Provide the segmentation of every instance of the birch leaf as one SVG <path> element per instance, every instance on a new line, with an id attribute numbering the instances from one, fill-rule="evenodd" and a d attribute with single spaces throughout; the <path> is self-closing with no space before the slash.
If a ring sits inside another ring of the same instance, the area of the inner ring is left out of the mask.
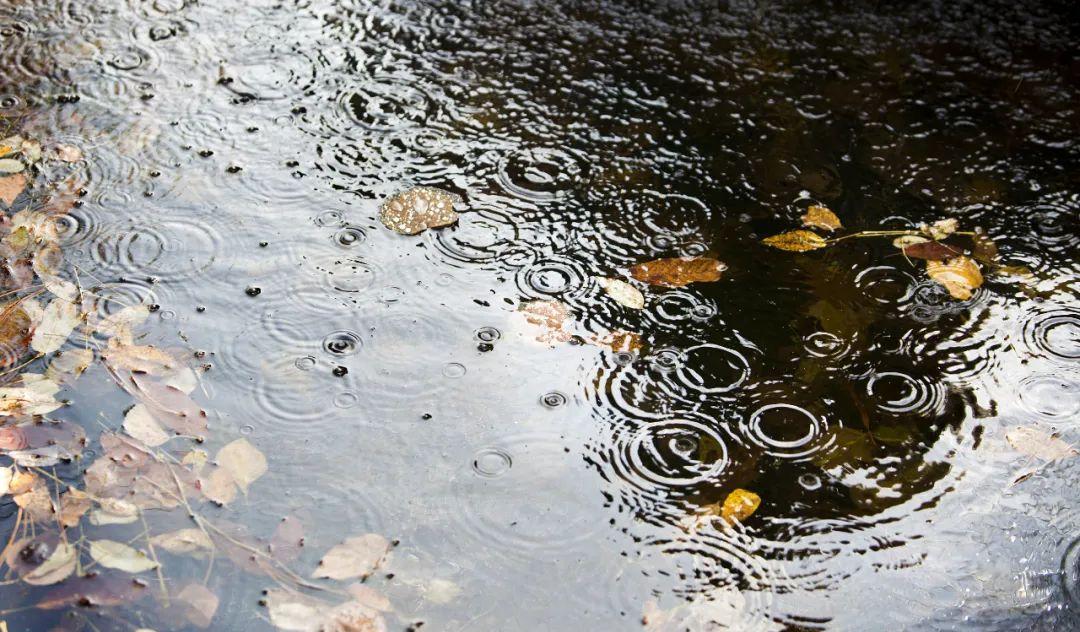
<path id="1" fill-rule="evenodd" d="M 182 554 L 201 559 L 206 557 L 208 553 L 214 549 L 213 543 L 209 536 L 203 530 L 196 528 L 188 528 L 156 535 L 151 539 L 151 543 L 156 547 L 173 554 Z"/>
<path id="2" fill-rule="evenodd" d="M 144 553 L 125 544 L 111 540 L 103 539 L 90 542 L 89 551 L 91 558 L 103 566 L 130 573 L 139 573 L 157 568 L 158 564 L 152 560 Z"/>
<path id="3" fill-rule="evenodd" d="M 977 264 L 971 259 L 961 255 L 945 262 L 927 261 L 927 271 L 930 278 L 945 287 L 953 298 L 960 300 L 967 300 L 972 296 L 973 290 L 979 288 L 983 282 L 983 277 Z"/>
<path id="4" fill-rule="evenodd" d="M 177 600 L 186 605 L 185 616 L 189 622 L 200 628 L 208 628 L 219 606 L 219 600 L 216 595 L 204 586 L 197 583 L 191 583 L 184 587 L 177 595 Z"/>
<path id="5" fill-rule="evenodd" d="M 45 354 L 51 353 L 60 348 L 80 321 L 80 313 L 77 305 L 70 300 L 55 297 L 44 309 L 42 319 L 35 329 L 31 342 L 31 347 L 40 353 Z"/>
<path id="6" fill-rule="evenodd" d="M 1075 456 L 1079 453 L 1077 449 L 1056 436 L 1047 434 L 1036 429 L 1017 426 L 1006 432 L 1006 439 L 1013 448 L 1026 455 L 1049 461 Z"/>
<path id="7" fill-rule="evenodd" d="M 826 247 L 828 244 L 826 240 L 813 232 L 805 230 L 795 230 L 769 237 L 763 240 L 763 243 L 772 247 L 786 251 L 801 252 L 814 250 Z"/>
<path id="8" fill-rule="evenodd" d="M 69 577 L 76 569 L 77 549 L 69 543 L 61 541 L 45 561 L 36 568 L 23 576 L 22 580 L 31 585 L 40 586 L 55 584 Z"/>
<path id="9" fill-rule="evenodd" d="M 64 162 L 77 162 L 83 159 L 83 151 L 77 147 L 69 145 L 59 145 L 55 147 L 56 158 Z"/>
<path id="10" fill-rule="evenodd" d="M 348 579 L 367 576 L 379 566 L 389 551 L 390 542 L 379 534 L 368 534 L 349 538 L 342 543 L 331 548 L 322 559 L 312 576 L 317 578 Z"/>
<path id="11" fill-rule="evenodd" d="M 622 305 L 634 309 L 643 309 L 645 304 L 644 296 L 638 289 L 623 281 L 616 279 L 601 277 L 597 277 L 597 281 L 608 295 L 617 302 Z"/>
<path id="12" fill-rule="evenodd" d="M 894 247 L 903 250 L 907 247 L 915 244 L 924 243 L 929 241 L 927 238 L 919 235 L 905 235 L 895 238 L 892 243 Z"/>
<path id="13" fill-rule="evenodd" d="M 160 446 L 169 440 L 171 435 L 165 431 L 152 415 L 144 404 L 135 404 L 124 417 L 123 428 L 126 433 L 132 437 L 151 447 Z"/>
<path id="14" fill-rule="evenodd" d="M 267 462 L 262 453 L 243 437 L 224 446 L 216 455 L 215 460 L 220 467 L 228 472 L 241 491 L 245 493 L 250 485 L 268 471 Z"/>
<path id="15" fill-rule="evenodd" d="M 803 225 L 807 227 L 818 228 L 831 232 L 843 227 L 837 215 L 831 210 L 824 206 L 815 205 L 811 205 L 802 217 Z"/>

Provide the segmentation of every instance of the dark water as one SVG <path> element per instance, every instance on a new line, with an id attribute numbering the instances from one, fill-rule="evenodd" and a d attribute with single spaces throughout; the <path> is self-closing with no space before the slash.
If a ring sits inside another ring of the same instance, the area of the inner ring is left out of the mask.
<path id="1" fill-rule="evenodd" d="M 389 630 L 422 621 L 424 630 L 640 630 L 644 613 L 659 630 L 1064 630 L 1080 625 L 1080 507 L 1075 490 L 1080 458 L 1044 462 L 1013 449 L 1004 433 L 1018 426 L 1080 442 L 1080 65 L 1075 44 L 1080 27 L 1065 3 L 606 2 L 120 1 L 0 0 L 0 114 L 13 133 L 80 146 L 86 158 L 69 169 L 86 194 L 61 225 L 67 262 L 96 284 L 102 314 L 139 302 L 160 306 L 140 330 L 143 343 L 192 352 L 192 365 L 210 364 L 195 398 L 209 411 L 208 451 L 244 435 L 268 456 L 269 470 L 237 503 L 204 512 L 267 538 L 285 515 L 300 515 L 306 534 L 296 570 L 306 577 L 324 552 L 347 535 L 375 532 L 401 541 L 387 566 L 366 582 L 390 599 Z M 759 239 L 794 227 L 811 203 L 828 204 L 851 230 L 902 229 L 949 216 L 994 238 L 1004 263 L 1033 271 L 1026 281 L 991 276 L 969 301 L 956 301 L 884 240 L 856 240 L 805 255 L 767 249 Z M 0 586 L 8 629 L 187 629 L 151 597 L 118 607 L 29 610 L 48 591 L 12 580 Z M 260 591 L 276 584 L 222 559 L 214 565 L 177 555 L 163 560 L 167 582 L 203 581 L 221 600 L 211 630 L 270 630 Z M 628 310 L 606 297 L 595 280 L 652 258 L 713 255 L 729 266 L 720 282 L 648 290 L 645 311 Z M 49 416 L 87 427 L 90 452 L 56 473 L 77 486 L 103 426 L 117 429 L 130 400 L 96 366 L 60 395 L 73 403 Z M 386 196 L 418 184 L 462 195 L 460 223 L 413 237 L 393 235 L 375 217 Z M 537 344 L 516 311 L 523 301 L 560 299 L 573 309 L 575 340 Z M 737 488 L 759 493 L 762 506 L 741 525 L 686 529 L 687 518 Z M 616 353 L 588 341 L 614 331 L 639 332 L 643 345 L 634 353 Z M 95 527 L 83 522 L 84 536 L 132 540 L 142 525 Z M 190 527 L 178 512 L 146 512 L 151 531 Z M 0 507 L 5 542 L 17 509 L 6 497 Z M 69 175 L 49 167 L 37 179 L 58 183 Z"/>

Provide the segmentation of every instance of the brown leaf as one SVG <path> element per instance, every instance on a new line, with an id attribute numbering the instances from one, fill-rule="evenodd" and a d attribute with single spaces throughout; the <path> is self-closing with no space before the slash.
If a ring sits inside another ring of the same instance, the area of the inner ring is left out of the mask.
<path id="1" fill-rule="evenodd" d="M 963 255 L 962 251 L 946 244 L 935 241 L 923 241 L 923 242 L 911 244 L 904 247 L 903 251 L 905 255 L 911 258 L 938 261 L 942 261 Z"/>
<path id="2" fill-rule="evenodd" d="M 417 187 L 391 197 L 380 208 L 379 220 L 386 226 L 399 234 L 413 235 L 430 228 L 442 227 L 456 222 L 460 216 L 454 211 L 454 204 L 460 200 L 456 195 L 431 187 Z"/>
<path id="3" fill-rule="evenodd" d="M 4 370 L 17 363 L 29 351 L 30 333 L 32 322 L 30 317 L 17 301 L 0 305 L 0 370 Z"/>
<path id="4" fill-rule="evenodd" d="M 893 246 L 901 250 L 905 249 L 908 246 L 915 244 L 923 243 L 929 241 L 927 238 L 919 235 L 903 235 L 893 240 Z"/>
<path id="5" fill-rule="evenodd" d="M 1049 461 L 1075 456 L 1079 453 L 1076 448 L 1057 437 L 1032 428 L 1018 426 L 1007 431 L 1006 439 L 1013 448 L 1024 454 Z"/>
<path id="6" fill-rule="evenodd" d="M 696 282 L 710 282 L 719 280 L 723 271 L 728 268 L 725 264 L 713 258 L 705 257 L 682 257 L 661 259 L 637 264 L 630 268 L 630 273 L 633 278 L 646 283 L 671 287 L 681 287 Z"/>
<path id="7" fill-rule="evenodd" d="M 949 292 L 951 296 L 959 300 L 967 300 L 972 296 L 973 290 L 979 288 L 983 282 L 983 278 L 978 266 L 972 259 L 961 255 L 945 262 L 927 261 L 927 272 L 931 279 L 944 286 Z"/>
<path id="8" fill-rule="evenodd" d="M 188 621 L 199 628 L 207 628 L 211 623 L 219 605 L 219 601 L 216 595 L 204 586 L 196 583 L 189 583 L 176 596 L 177 600 L 186 606 L 184 613 Z"/>
<path id="9" fill-rule="evenodd" d="M 198 559 L 205 558 L 214 548 L 214 544 L 206 532 L 198 528 L 187 528 L 160 534 L 150 539 L 152 545 L 170 553 L 189 555 Z"/>
<path id="10" fill-rule="evenodd" d="M 312 576 L 317 578 L 348 579 L 367 576 L 380 565 L 390 549 L 390 542 L 384 537 L 377 534 L 367 534 L 360 536 L 348 538 L 342 543 L 331 548 L 322 559 Z"/>
<path id="11" fill-rule="evenodd" d="M 763 240 L 763 243 L 772 247 L 787 251 L 798 252 L 810 251 L 826 247 L 828 244 L 826 240 L 813 232 L 805 230 L 795 230 L 769 237 Z"/>
<path id="12" fill-rule="evenodd" d="M 803 225 L 807 227 L 818 228 L 831 232 L 838 229 L 842 228 L 841 222 L 834 212 L 824 206 L 815 205 L 811 205 L 802 217 Z"/>
<path id="13" fill-rule="evenodd" d="M 268 468 L 265 456 L 246 439 L 240 438 L 231 442 L 219 450 L 215 458 L 216 463 L 222 468 L 228 471 L 240 491 L 246 493 L 250 484 L 266 473 Z"/>
<path id="14" fill-rule="evenodd" d="M 616 353 L 623 352 L 637 353 L 643 348 L 642 336 L 638 333 L 618 330 L 602 335 L 594 336 L 588 341 L 595 345 L 604 347 Z"/>
<path id="15" fill-rule="evenodd" d="M 24 173 L 15 173 L 17 174 L 7 176 L 0 178 L 0 201 L 4 202 L 5 206 L 10 207 L 26 187 L 28 180 Z"/>

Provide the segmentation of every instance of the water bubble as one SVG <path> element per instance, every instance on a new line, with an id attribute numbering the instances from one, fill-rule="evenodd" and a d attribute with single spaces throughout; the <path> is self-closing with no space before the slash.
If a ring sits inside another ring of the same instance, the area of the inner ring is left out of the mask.
<path id="1" fill-rule="evenodd" d="M 798 477 L 798 482 L 800 486 L 809 491 L 813 491 L 819 489 L 822 485 L 820 477 L 814 474 L 808 473 L 804 473 Z"/>
<path id="2" fill-rule="evenodd" d="M 332 370 L 332 374 L 337 377 L 342 377 L 348 374 L 348 368 L 344 366 L 338 365 Z"/>
<path id="3" fill-rule="evenodd" d="M 567 403 L 567 398 L 565 394 L 555 391 L 544 394 L 541 398 L 541 404 L 547 408 L 555 408 L 563 406 Z"/>
<path id="4" fill-rule="evenodd" d="M 240 427 L 240 433 L 247 436 L 252 435 L 255 429 L 254 425 L 246 424 Z"/>
<path id="5" fill-rule="evenodd" d="M 496 327 L 485 326 L 477 329 L 474 333 L 475 338 L 480 341 L 489 343 L 497 341 L 501 337 L 501 333 Z"/>
<path id="6" fill-rule="evenodd" d="M 313 356 L 304 356 L 297 359 L 294 364 L 298 369 L 306 371 L 311 369 L 315 367 L 317 362 Z"/>
<path id="7" fill-rule="evenodd" d="M 322 348 L 328 353 L 339 356 L 347 356 L 356 353 L 362 345 L 362 340 L 359 335 L 351 331 L 345 330 L 340 330 L 331 333 L 324 338 L 322 342 Z"/>
<path id="8" fill-rule="evenodd" d="M 683 353 L 677 349 L 671 348 L 664 348 L 656 350 L 650 357 L 649 360 L 652 367 L 657 370 L 663 372 L 673 371 L 685 362 L 685 357 Z"/>
<path id="9" fill-rule="evenodd" d="M 401 300 L 405 295 L 404 289 L 396 286 L 387 286 L 380 291 L 378 299 L 381 303 L 390 304 L 395 303 Z"/>
<path id="10" fill-rule="evenodd" d="M 352 226 L 345 226 L 334 233 L 332 238 L 335 243 L 340 246 L 346 248 L 357 246 L 365 241 L 367 236 L 365 232 L 360 228 Z"/>
<path id="11" fill-rule="evenodd" d="M 345 391 L 336 394 L 333 399 L 334 406 L 344 409 L 352 408 L 359 403 L 359 397 L 351 392 Z"/>
<path id="12" fill-rule="evenodd" d="M 320 212 L 313 220 L 316 225 L 325 227 L 334 226 L 344 226 L 344 216 L 342 212 L 337 210 L 328 210 Z"/>
<path id="13" fill-rule="evenodd" d="M 512 467 L 512 460 L 510 455 L 501 449 L 493 448 L 488 448 L 477 452 L 473 460 L 472 468 L 479 475 L 488 478 L 494 478 L 505 474 Z"/>
<path id="14" fill-rule="evenodd" d="M 615 353 L 613 356 L 614 362 L 617 366 L 624 367 L 629 366 L 635 362 L 637 358 L 636 354 L 628 351 L 621 351 Z"/>
<path id="15" fill-rule="evenodd" d="M 466 374 L 466 367 L 459 363 L 447 363 L 443 368 L 442 372 L 444 376 L 451 378 L 460 378 Z"/>

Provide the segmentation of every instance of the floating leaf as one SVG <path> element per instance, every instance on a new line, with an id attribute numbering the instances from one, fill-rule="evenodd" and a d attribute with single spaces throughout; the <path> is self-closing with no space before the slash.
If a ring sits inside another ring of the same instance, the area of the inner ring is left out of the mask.
<path id="1" fill-rule="evenodd" d="M 146 594 L 146 585 L 140 581 L 116 575 L 104 574 L 89 574 L 84 576 L 70 579 L 48 593 L 35 607 L 42 609 L 56 609 L 77 606 L 88 608 L 115 606 L 135 601 Z"/>
<path id="2" fill-rule="evenodd" d="M 979 288 L 983 282 L 983 278 L 978 266 L 972 259 L 961 255 L 945 262 L 927 261 L 927 272 L 931 279 L 944 286 L 949 292 L 951 296 L 959 300 L 967 300 L 972 296 L 973 290 Z"/>
<path id="3" fill-rule="evenodd" d="M 548 300 L 544 301 L 533 301 L 522 303 L 519 307 L 519 312 L 524 315 L 526 322 L 542 330 L 534 336 L 536 340 L 543 343 L 560 343 L 569 341 L 573 336 L 567 329 L 570 319 L 570 310 L 566 304 L 555 300 Z"/>
<path id="4" fill-rule="evenodd" d="M 828 244 L 826 240 L 813 232 L 805 230 L 795 230 L 769 237 L 763 240 L 763 243 L 772 247 L 787 251 L 800 252 L 815 250 L 826 247 Z"/>
<path id="5" fill-rule="evenodd" d="M 92 502 L 89 496 L 84 492 L 75 488 L 71 488 L 60 495 L 60 505 L 61 509 L 58 516 L 58 521 L 62 527 L 68 528 L 76 526 L 80 522 L 81 518 L 92 506 Z"/>
<path id="6" fill-rule="evenodd" d="M 644 296 L 638 289 L 623 281 L 616 279 L 601 277 L 597 277 L 598 282 L 607 294 L 620 304 L 633 309 L 643 309 L 645 302 Z"/>
<path id="7" fill-rule="evenodd" d="M 719 280 L 723 271 L 728 268 L 725 264 L 713 258 L 705 257 L 682 257 L 661 259 L 634 265 L 630 269 L 630 273 L 633 278 L 649 284 L 673 287 L 681 287 L 696 282 L 710 282 Z"/>
<path id="8" fill-rule="evenodd" d="M 151 538 L 151 543 L 156 547 L 173 554 L 180 554 L 189 555 L 196 558 L 205 558 L 214 548 L 213 542 L 203 529 L 193 528 L 187 528 L 157 535 Z"/>
<path id="9" fill-rule="evenodd" d="M 756 511 L 762 501 L 759 496 L 753 492 L 739 488 L 731 492 L 725 499 L 721 509 L 721 517 L 729 524 L 734 524 L 735 521 L 742 522 Z"/>
<path id="10" fill-rule="evenodd" d="M 12 415 L 42 415 L 53 411 L 63 405 L 52 396 L 55 391 L 50 391 L 37 385 L 17 387 L 0 387 L 0 417 Z"/>
<path id="11" fill-rule="evenodd" d="M 643 348 L 642 338 L 639 333 L 618 330 L 602 335 L 594 336 L 589 339 L 589 343 L 607 348 L 616 353 L 621 352 L 637 353 Z"/>
<path id="12" fill-rule="evenodd" d="M 0 348 L 4 351 L 0 356 L 0 371 L 14 364 L 28 351 L 31 334 L 32 319 L 21 304 L 13 302 L 0 305 Z"/>
<path id="13" fill-rule="evenodd" d="M 317 578 L 346 579 L 367 576 L 379 566 L 389 551 L 390 542 L 379 534 L 368 534 L 349 538 L 342 543 L 331 548 L 322 559 L 312 576 Z"/>
<path id="14" fill-rule="evenodd" d="M 138 508 L 135 504 L 121 499 L 109 498 L 98 499 L 101 508 L 91 511 L 89 520 L 92 525 L 99 526 L 113 524 L 129 524 L 135 522 L 138 518 Z"/>
<path id="15" fill-rule="evenodd" d="M 930 241 L 927 238 L 919 235 L 905 235 L 895 238 L 892 243 L 894 247 L 903 250 L 907 247 L 916 244 L 924 243 Z"/>
<path id="16" fill-rule="evenodd" d="M 455 223 L 459 218 L 453 207 L 460 199 L 455 195 L 432 187 L 417 187 L 391 197 L 380 208 L 379 220 L 386 226 L 399 234 L 413 235 L 430 228 L 437 228 Z"/>
<path id="17" fill-rule="evenodd" d="M 961 250 L 940 242 L 928 240 L 908 245 L 903 248 L 904 254 L 911 258 L 921 259 L 935 261 L 944 261 L 948 259 L 960 256 L 963 254 Z"/>
<path id="18" fill-rule="evenodd" d="M 833 211 L 824 206 L 812 205 L 808 207 L 806 214 L 801 217 L 804 226 L 819 228 L 830 232 L 842 228 L 841 221 Z"/>
<path id="19" fill-rule="evenodd" d="M 237 486 L 231 474 L 225 469 L 218 467 L 212 467 L 199 478 L 198 485 L 204 496 L 213 502 L 223 505 L 229 504 L 236 498 Z"/>
<path id="20" fill-rule="evenodd" d="M 31 340 L 31 347 L 40 353 L 45 354 L 52 353 L 61 347 L 68 338 L 81 319 L 78 306 L 71 300 L 60 298 L 55 298 L 45 307 L 41 322 L 37 325 Z"/>
<path id="21" fill-rule="evenodd" d="M 165 431 L 150 412 L 144 404 L 137 404 L 126 413 L 123 423 L 123 430 L 134 438 L 149 446 L 154 447 L 161 445 L 168 441 L 171 435 Z"/>
<path id="22" fill-rule="evenodd" d="M 0 159 L 0 173 L 12 174 L 22 172 L 25 167 L 23 163 L 15 159 L 6 158 L 4 159 Z"/>
<path id="23" fill-rule="evenodd" d="M 24 141 L 22 137 L 17 135 L 14 135 L 0 140 L 0 157 L 5 157 L 20 150 Z"/>
<path id="24" fill-rule="evenodd" d="M 377 610 L 358 600 L 349 601 L 335 607 L 325 602 L 297 593 L 280 589 L 267 590 L 265 600 L 271 623 L 280 630 L 299 632 L 386 632 L 386 624 Z"/>
<path id="25" fill-rule="evenodd" d="M 144 553 L 125 544 L 111 540 L 103 539 L 90 542 L 89 551 L 90 557 L 103 566 L 130 573 L 139 573 L 157 568 L 158 564 L 152 560 Z"/>
<path id="26" fill-rule="evenodd" d="M 46 377 L 57 383 L 64 382 L 71 382 L 82 374 L 92 363 L 94 356 L 93 350 L 86 348 L 76 348 L 57 353 L 53 358 L 46 370 Z"/>
<path id="27" fill-rule="evenodd" d="M 177 600 L 186 606 L 184 613 L 188 621 L 199 628 L 207 628 L 211 623 L 219 605 L 219 599 L 211 591 L 201 584 L 189 583 L 176 596 Z"/>
<path id="28" fill-rule="evenodd" d="M 83 159 L 83 151 L 77 147 L 69 145 L 59 145 L 55 147 L 56 158 L 64 162 L 77 162 Z"/>
<path id="29" fill-rule="evenodd" d="M 115 370 L 124 369 L 135 372 L 140 372 L 160 376 L 172 374 L 180 364 L 177 359 L 167 352 L 152 346 L 134 346 L 123 342 L 115 338 L 110 338 L 107 349 L 101 353 L 107 363 Z"/>
<path id="30" fill-rule="evenodd" d="M 924 223 L 919 225 L 919 230 L 932 239 L 939 241 L 944 239 L 958 230 L 958 220 L 954 218 L 948 218 L 940 220 L 928 225 Z"/>
<path id="31" fill-rule="evenodd" d="M 1049 461 L 1075 456 L 1079 453 L 1076 448 L 1057 437 L 1032 428 L 1018 426 L 1006 431 L 1006 439 L 1013 448 L 1026 455 Z"/>
<path id="32" fill-rule="evenodd" d="M 28 139 L 22 143 L 21 152 L 26 159 L 32 163 L 36 162 L 41 159 L 41 145 L 39 141 Z"/>
<path id="33" fill-rule="evenodd" d="M 230 474 L 236 484 L 242 492 L 246 493 L 250 484 L 267 472 L 267 463 L 264 455 L 243 437 L 224 446 L 217 454 L 215 460 L 219 466 Z"/>
<path id="34" fill-rule="evenodd" d="M 23 581 L 32 585 L 41 586 L 55 584 L 69 577 L 75 571 L 77 560 L 77 551 L 75 547 L 66 542 L 60 542 L 49 557 L 35 569 L 22 577 Z"/>
<path id="35" fill-rule="evenodd" d="M 3 201 L 6 206 L 10 207 L 26 187 L 28 180 L 25 175 L 20 173 L 4 177 L 0 177 L 0 201 Z"/>

